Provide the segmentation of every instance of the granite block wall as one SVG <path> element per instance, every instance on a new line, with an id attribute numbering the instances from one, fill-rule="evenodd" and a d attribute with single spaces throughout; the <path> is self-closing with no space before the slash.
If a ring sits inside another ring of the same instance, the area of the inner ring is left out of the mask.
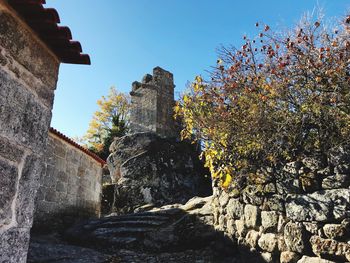
<path id="1" fill-rule="evenodd" d="M 350 262 L 350 146 L 340 146 L 330 150 L 327 159 L 313 157 L 294 162 L 276 168 L 262 168 L 253 175 L 248 175 L 238 181 L 236 188 L 224 190 L 214 184 L 214 199 L 213 203 L 214 219 L 214 224 L 217 230 L 222 231 L 233 240 L 255 252 L 259 253 L 264 261 L 285 263 L 296 262 Z"/>
<path id="2" fill-rule="evenodd" d="M 36 199 L 35 207 L 34 226 L 34 231 L 42 232 L 59 231 L 79 220 L 91 217 L 98 217 L 100 214 L 100 206 L 102 186 L 102 163 L 87 154 L 80 149 L 58 136 L 54 133 L 50 132 L 49 134 L 47 151 L 43 160 L 44 169 L 41 174 L 40 181 L 40 185 Z"/>
<path id="3" fill-rule="evenodd" d="M 5 0 L 0 2 L 0 143 L 0 262 L 13 262 L 18 263 L 26 261 L 27 250 L 29 241 L 30 229 L 33 221 L 34 201 L 39 183 L 39 177 L 43 168 L 41 160 L 46 147 L 47 135 L 51 118 L 51 112 L 59 67 L 59 61 L 50 51 L 16 15 L 7 5 Z"/>

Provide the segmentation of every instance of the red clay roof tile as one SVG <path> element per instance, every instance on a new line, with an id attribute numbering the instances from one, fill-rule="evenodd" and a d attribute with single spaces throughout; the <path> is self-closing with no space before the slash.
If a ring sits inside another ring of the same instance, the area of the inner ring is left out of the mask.
<path id="1" fill-rule="evenodd" d="M 90 65 L 91 63 L 89 55 L 81 53 L 82 49 L 80 43 L 76 41 L 72 41 L 72 35 L 70 29 L 67 27 L 57 25 L 60 21 L 58 12 L 52 8 L 44 8 L 45 0 L 8 0 L 9 4 L 40 37 L 52 50 L 63 63 L 80 64 L 85 64 Z"/>

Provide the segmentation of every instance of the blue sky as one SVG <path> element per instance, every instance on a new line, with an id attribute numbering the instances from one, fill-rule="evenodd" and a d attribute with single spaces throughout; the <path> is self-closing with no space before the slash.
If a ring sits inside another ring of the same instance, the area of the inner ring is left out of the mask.
<path id="1" fill-rule="evenodd" d="M 216 49 L 222 45 L 241 46 L 243 34 L 254 36 L 257 32 L 254 25 L 256 21 L 268 24 L 273 28 L 290 27 L 296 23 L 306 11 L 313 11 L 316 6 L 323 7 L 326 17 L 343 16 L 350 10 L 350 2 L 346 0 L 253 0 L 247 1 L 225 0 L 70 0 L 47 0 L 46 7 L 53 7 L 57 9 L 60 15 L 62 25 L 69 26 L 73 34 L 73 38 L 81 42 L 85 53 L 90 55 L 92 62 L 92 66 L 62 64 L 60 69 L 59 80 L 56 92 L 53 113 L 53 117 L 51 125 L 70 137 L 81 136 L 86 132 L 90 120 L 93 114 L 97 110 L 96 101 L 103 95 L 107 95 L 110 86 L 116 86 L 119 91 L 130 92 L 132 81 L 139 80 L 147 73 L 151 73 L 154 66 L 159 66 L 174 73 L 176 88 L 176 94 L 180 94 L 185 88 L 187 81 L 193 80 L 196 75 L 201 74 L 216 62 Z"/>

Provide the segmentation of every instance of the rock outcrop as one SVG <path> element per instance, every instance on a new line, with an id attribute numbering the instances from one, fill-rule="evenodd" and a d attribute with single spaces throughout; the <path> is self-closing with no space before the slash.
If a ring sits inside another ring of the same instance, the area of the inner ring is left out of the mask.
<path id="1" fill-rule="evenodd" d="M 108 165 L 114 185 L 105 188 L 104 192 L 105 196 L 110 195 L 115 197 L 111 210 L 119 214 L 131 213 L 138 209 L 163 206 L 167 204 L 184 203 L 194 196 L 208 196 L 211 192 L 211 186 L 209 177 L 205 177 L 207 171 L 203 167 L 203 165 L 198 158 L 198 153 L 191 144 L 184 142 L 179 142 L 174 139 L 168 139 L 160 137 L 154 133 L 137 133 L 114 140 L 110 148 L 111 153 L 107 161 Z M 108 207 L 104 212 L 110 212 Z"/>

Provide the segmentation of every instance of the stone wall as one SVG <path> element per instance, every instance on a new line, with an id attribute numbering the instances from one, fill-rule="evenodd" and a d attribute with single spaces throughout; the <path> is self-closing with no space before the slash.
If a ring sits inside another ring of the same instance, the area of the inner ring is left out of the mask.
<path id="1" fill-rule="evenodd" d="M 226 191 L 214 186 L 214 223 L 217 230 L 223 231 L 230 237 L 241 245 L 249 247 L 253 251 L 259 252 L 266 262 L 296 262 L 303 256 L 300 262 L 327 262 L 325 261 L 312 261 L 309 257 L 317 257 L 338 262 L 350 261 L 350 160 L 350 147 L 339 147 L 330 151 L 326 161 L 315 158 L 306 158 L 299 162 L 291 162 L 282 167 L 273 169 L 262 169 L 254 175 L 243 178 L 239 181 L 240 191 L 230 189 Z"/>
<path id="2" fill-rule="evenodd" d="M 0 262 L 25 262 L 29 240 L 29 234 L 32 223 L 35 196 L 37 191 L 39 176 L 42 170 L 41 158 L 46 145 L 47 135 L 51 118 L 51 112 L 59 67 L 59 61 L 50 51 L 33 33 L 26 25 L 19 20 L 16 14 L 7 7 L 6 1 L 0 0 L 0 7 L 0 146 Z"/>
<path id="3" fill-rule="evenodd" d="M 152 131 L 163 137 L 172 137 L 176 136 L 173 113 L 174 101 L 174 85 L 172 73 L 164 70 L 159 67 L 153 68 L 153 75 L 146 74 L 143 78 L 142 83 L 138 82 L 134 82 L 132 85 L 131 98 L 131 106 L 130 127 L 132 132 L 147 132 Z"/>
<path id="4" fill-rule="evenodd" d="M 44 170 L 41 175 L 39 188 L 36 200 L 34 220 L 34 230 L 42 232 L 47 231 L 60 230 L 73 223 L 78 220 L 89 217 L 98 217 L 100 213 L 102 170 L 103 161 L 93 156 L 90 156 L 64 137 L 60 136 L 60 132 L 49 132 L 48 146 L 44 160 Z"/>

